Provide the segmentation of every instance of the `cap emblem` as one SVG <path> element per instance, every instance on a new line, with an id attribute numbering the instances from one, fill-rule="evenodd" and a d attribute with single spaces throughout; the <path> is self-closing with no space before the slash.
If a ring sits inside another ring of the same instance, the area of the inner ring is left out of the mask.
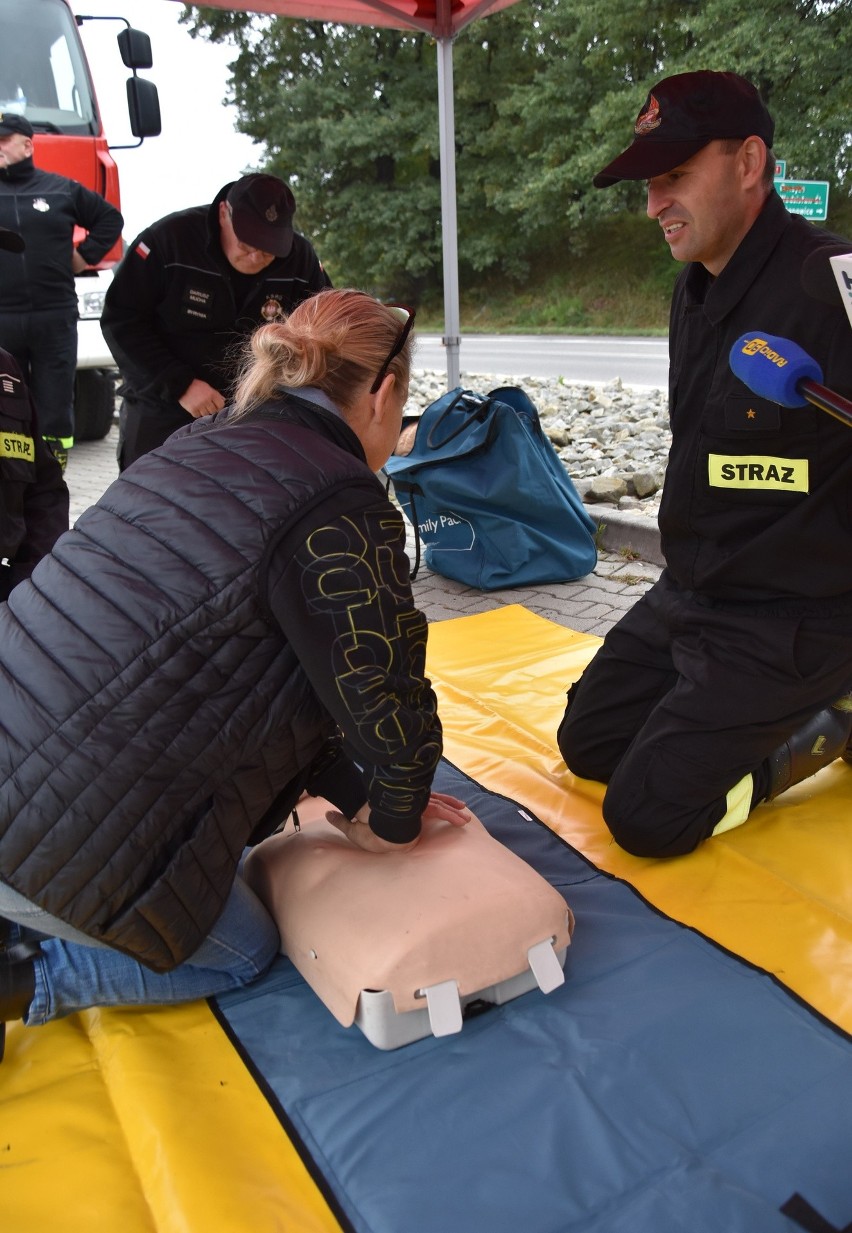
<path id="1" fill-rule="evenodd" d="M 269 223 L 273 223 L 277 222 L 279 216 L 275 204 L 271 204 L 265 212 L 265 217 Z"/>
<path id="2" fill-rule="evenodd" d="M 643 136 L 657 128 L 661 122 L 660 107 L 658 102 L 652 93 L 649 98 L 648 108 L 638 117 L 634 127 L 634 131 L 637 136 Z"/>

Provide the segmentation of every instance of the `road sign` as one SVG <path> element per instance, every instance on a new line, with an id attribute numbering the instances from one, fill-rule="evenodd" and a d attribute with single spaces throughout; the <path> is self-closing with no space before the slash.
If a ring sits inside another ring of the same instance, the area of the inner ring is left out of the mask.
<path id="1" fill-rule="evenodd" d="M 775 187 L 789 212 L 802 215 L 813 221 L 825 221 L 827 217 L 829 190 L 829 183 L 825 181 L 800 181 L 775 178 Z"/>

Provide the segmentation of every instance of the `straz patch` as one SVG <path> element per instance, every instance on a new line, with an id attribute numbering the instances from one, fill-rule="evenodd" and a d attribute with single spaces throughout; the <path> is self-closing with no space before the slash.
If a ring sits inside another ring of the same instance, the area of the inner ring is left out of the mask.
<path id="1" fill-rule="evenodd" d="M 33 462 L 35 458 L 35 447 L 33 438 L 24 434 L 3 431 L 0 435 L 0 457 Z"/>
<path id="2" fill-rule="evenodd" d="M 709 454 L 708 459 L 708 478 L 710 487 L 741 490 L 809 493 L 809 460 L 766 456 L 729 455 Z"/>

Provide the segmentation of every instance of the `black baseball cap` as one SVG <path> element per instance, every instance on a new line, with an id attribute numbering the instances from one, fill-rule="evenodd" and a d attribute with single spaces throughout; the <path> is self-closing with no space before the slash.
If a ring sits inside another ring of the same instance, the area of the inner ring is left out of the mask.
<path id="1" fill-rule="evenodd" d="M 30 138 L 34 136 L 34 131 L 29 121 L 23 116 L 17 113 L 11 112 L 0 113 L 0 136 L 11 135 L 9 134 L 18 133 Z"/>
<path id="2" fill-rule="evenodd" d="M 25 242 L 22 236 L 17 232 L 0 227 L 0 249 L 17 253 L 23 252 L 25 248 Z"/>
<path id="3" fill-rule="evenodd" d="M 743 77 L 734 73 L 701 70 L 671 76 L 658 83 L 648 95 L 634 125 L 634 139 L 631 145 L 593 178 L 593 186 L 602 189 L 623 180 L 645 180 L 669 171 L 685 162 L 713 140 L 758 136 L 771 149 L 774 133 L 774 122 L 755 87 Z"/>
<path id="4" fill-rule="evenodd" d="M 226 199 L 231 208 L 231 221 L 237 238 L 244 243 L 279 257 L 289 256 L 293 242 L 292 220 L 296 209 L 294 196 L 286 183 L 277 177 L 269 174 L 250 174 L 234 183 L 227 194 Z"/>

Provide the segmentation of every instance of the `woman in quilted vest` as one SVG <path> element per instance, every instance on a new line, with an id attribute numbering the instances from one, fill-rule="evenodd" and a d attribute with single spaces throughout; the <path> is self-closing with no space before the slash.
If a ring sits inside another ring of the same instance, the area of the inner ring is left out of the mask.
<path id="1" fill-rule="evenodd" d="M 435 697 L 425 673 L 426 620 L 413 604 L 402 520 L 376 476 L 396 443 L 408 389 L 413 315 L 353 290 L 328 290 L 302 303 L 285 321 L 260 328 L 251 339 L 235 406 L 186 427 L 125 471 L 0 608 L 0 1024 L 21 1017 L 30 1026 L 91 1006 L 169 1003 L 213 995 L 253 980 L 267 969 L 279 947 L 278 930 L 238 872 L 245 849 L 284 825 L 303 791 L 330 800 L 339 812 L 336 823 L 353 842 L 380 853 L 416 843 L 424 815 L 463 824 L 470 816 L 460 801 L 430 792 L 442 745 Z"/>

